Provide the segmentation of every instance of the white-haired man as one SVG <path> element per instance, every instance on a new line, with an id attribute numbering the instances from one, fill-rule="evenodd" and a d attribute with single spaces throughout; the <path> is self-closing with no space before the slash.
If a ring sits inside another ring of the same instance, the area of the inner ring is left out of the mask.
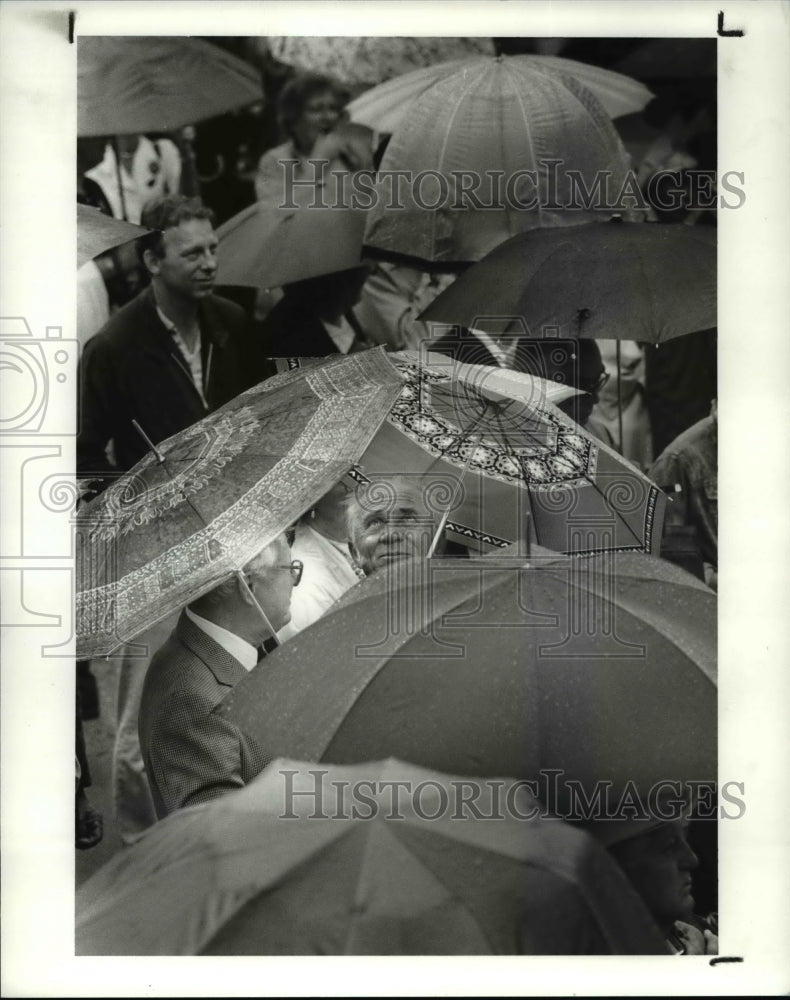
<path id="1" fill-rule="evenodd" d="M 389 478 L 382 477 L 356 490 L 348 499 L 347 524 L 352 554 L 366 575 L 386 567 L 393 568 L 403 561 L 426 557 L 440 522 L 440 513 L 429 504 L 430 479 L 417 476 L 394 476 Z M 435 551 L 440 554 L 446 551 L 447 545 L 442 537 Z"/>
<path id="2" fill-rule="evenodd" d="M 152 659 L 144 684 L 139 717 L 139 735 L 145 766 L 157 815 L 160 819 L 178 808 L 211 800 L 248 783 L 269 761 L 262 748 L 232 723 L 212 713 L 215 707 L 258 661 L 262 644 L 289 621 L 291 592 L 301 576 L 301 563 L 291 559 L 289 544 L 283 534 L 263 550 L 243 569 L 244 583 L 235 576 L 186 607 L 174 631 Z"/>

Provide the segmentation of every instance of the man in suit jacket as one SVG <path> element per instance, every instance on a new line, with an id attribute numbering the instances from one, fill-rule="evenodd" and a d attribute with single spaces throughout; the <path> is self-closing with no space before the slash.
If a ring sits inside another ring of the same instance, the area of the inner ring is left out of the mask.
<path id="1" fill-rule="evenodd" d="M 131 421 L 135 419 L 154 445 L 196 422 L 246 388 L 238 351 L 246 335 L 247 320 L 240 306 L 213 295 L 217 245 L 210 211 L 197 200 L 174 194 L 148 204 L 142 222 L 154 231 L 137 242 L 138 255 L 151 276 L 151 286 L 122 308 L 86 345 L 80 364 L 80 429 L 77 441 L 77 476 L 93 480 L 98 489 L 106 485 L 108 473 L 128 471 L 149 449 Z M 143 679 L 151 655 L 173 625 L 167 620 L 137 639 L 137 646 L 125 647 L 120 667 L 113 766 L 114 808 L 122 840 L 128 844 L 156 819 L 138 742 L 138 712 Z"/>
<path id="2" fill-rule="evenodd" d="M 181 807 L 211 800 L 248 783 L 270 761 L 261 747 L 232 723 L 212 711 L 258 661 L 257 648 L 290 620 L 291 591 L 298 568 L 293 567 L 286 537 L 281 535 L 243 569 L 244 583 L 234 576 L 186 608 L 166 643 L 154 654 L 144 683 L 139 720 L 140 743 L 158 819 Z"/>

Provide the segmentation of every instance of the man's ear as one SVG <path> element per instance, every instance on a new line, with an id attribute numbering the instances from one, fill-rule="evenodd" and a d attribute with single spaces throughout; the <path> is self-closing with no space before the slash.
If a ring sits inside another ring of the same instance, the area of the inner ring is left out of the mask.
<path id="1" fill-rule="evenodd" d="M 236 579 L 238 593 L 242 601 L 249 606 L 252 607 L 257 606 L 251 590 L 250 584 L 246 577 L 242 576 L 242 577 L 237 576 Z"/>
<path id="2" fill-rule="evenodd" d="M 161 265 L 161 260 L 152 249 L 146 249 L 143 253 L 143 261 L 148 271 L 153 277 L 160 273 Z"/>

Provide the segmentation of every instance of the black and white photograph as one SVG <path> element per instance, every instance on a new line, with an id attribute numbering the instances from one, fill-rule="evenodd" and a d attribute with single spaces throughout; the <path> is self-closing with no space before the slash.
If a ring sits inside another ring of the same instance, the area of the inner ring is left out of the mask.
<path id="1" fill-rule="evenodd" d="M 790 987 L 786 948 L 786 740 L 781 557 L 786 551 L 786 348 L 788 11 L 779 3 L 443 3 L 27 4 L 6 4 L 2 210 L 3 228 L 0 445 L 3 464 L 3 996 L 782 994 Z"/>

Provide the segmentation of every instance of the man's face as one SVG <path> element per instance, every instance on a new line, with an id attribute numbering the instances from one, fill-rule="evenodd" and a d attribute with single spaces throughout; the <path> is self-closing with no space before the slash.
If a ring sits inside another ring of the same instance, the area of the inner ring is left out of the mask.
<path id="1" fill-rule="evenodd" d="M 209 219 L 189 219 L 165 230 L 163 234 L 163 244 L 164 254 L 161 258 L 149 253 L 146 258 L 151 273 L 162 281 L 168 290 L 182 297 L 193 299 L 202 299 L 212 292 L 216 273 L 218 240 Z"/>
<path id="2" fill-rule="evenodd" d="M 423 488 L 416 482 L 393 480 L 386 484 L 375 484 L 367 493 L 351 502 L 357 503 L 352 542 L 364 573 L 369 574 L 389 564 L 413 557 L 426 555 L 437 526 L 424 501 Z"/>
<path id="3" fill-rule="evenodd" d="M 265 613 L 275 631 L 278 631 L 291 620 L 291 600 L 293 581 L 289 567 L 291 560 L 290 548 L 284 536 L 280 536 L 272 545 L 273 565 L 268 565 L 250 576 L 248 583 L 255 597 Z"/>
<path id="4" fill-rule="evenodd" d="M 656 829 L 618 844 L 612 852 L 660 926 L 671 925 L 674 921 L 688 916 L 693 912 L 694 900 L 692 893 L 692 871 L 698 866 L 698 860 L 687 840 L 687 823 L 681 820 L 664 823 Z"/>

